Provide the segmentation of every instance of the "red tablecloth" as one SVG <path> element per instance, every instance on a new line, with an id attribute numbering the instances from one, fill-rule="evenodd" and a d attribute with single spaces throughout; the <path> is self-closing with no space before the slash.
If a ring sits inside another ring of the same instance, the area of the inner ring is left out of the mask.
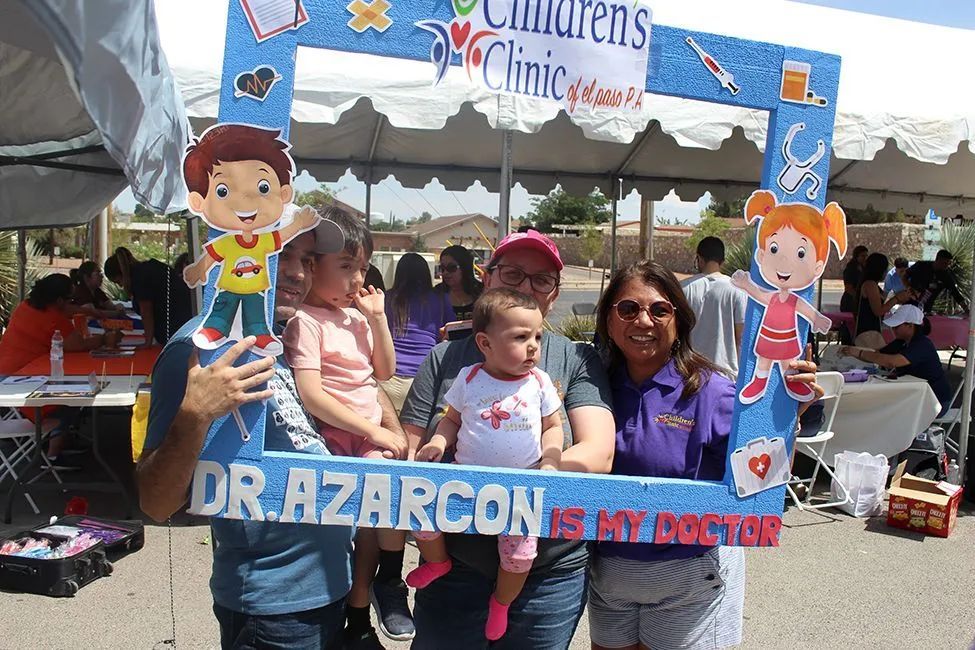
<path id="1" fill-rule="evenodd" d="M 101 376 L 102 372 L 107 375 L 124 376 L 131 374 L 136 375 L 149 375 L 156 360 L 162 350 L 162 346 L 156 346 L 149 348 L 137 349 L 132 357 L 104 358 L 95 358 L 88 352 L 70 352 L 64 354 L 64 375 L 87 375 L 94 371 Z M 50 371 L 50 360 L 48 354 L 36 358 L 13 374 L 18 375 L 48 375 Z"/>
<path id="2" fill-rule="evenodd" d="M 931 332 L 929 337 L 939 350 L 948 350 L 958 347 L 967 348 L 968 328 L 968 317 L 954 317 L 939 315 L 929 315 L 928 318 L 931 325 Z M 854 317 L 852 313 L 842 312 L 834 312 L 823 314 L 831 319 L 834 330 L 845 324 L 852 334 L 854 323 Z M 882 335 L 889 343 L 893 338 L 891 331 L 885 328 Z"/>

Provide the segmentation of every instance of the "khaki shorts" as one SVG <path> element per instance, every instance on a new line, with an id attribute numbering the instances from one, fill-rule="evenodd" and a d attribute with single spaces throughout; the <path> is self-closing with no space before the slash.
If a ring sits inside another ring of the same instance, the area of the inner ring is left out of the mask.
<path id="1" fill-rule="evenodd" d="M 390 399 L 398 416 L 405 402 L 407 396 L 415 378 L 395 375 L 388 380 L 379 382 L 381 387 Z"/>

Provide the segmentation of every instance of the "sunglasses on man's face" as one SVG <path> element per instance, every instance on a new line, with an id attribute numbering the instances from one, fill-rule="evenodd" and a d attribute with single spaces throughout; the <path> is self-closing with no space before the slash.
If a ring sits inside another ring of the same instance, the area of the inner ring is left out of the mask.
<path id="1" fill-rule="evenodd" d="M 672 304 L 666 301 L 658 301 L 645 306 L 641 305 L 635 300 L 628 299 L 617 302 L 613 305 L 620 320 L 627 322 L 631 322 L 636 320 L 642 311 L 646 311 L 652 320 L 658 323 L 664 322 L 670 319 L 674 314 L 674 308 Z"/>
<path id="2" fill-rule="evenodd" d="M 449 263 L 441 265 L 441 271 L 444 273 L 453 273 L 459 270 L 460 266 L 456 263 Z"/>

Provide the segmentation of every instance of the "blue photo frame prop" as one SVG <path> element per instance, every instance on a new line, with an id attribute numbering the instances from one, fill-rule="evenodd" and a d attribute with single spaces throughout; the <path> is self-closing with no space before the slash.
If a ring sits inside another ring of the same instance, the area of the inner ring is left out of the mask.
<path id="1" fill-rule="evenodd" d="M 776 441 L 786 463 L 794 441 L 797 403 L 786 392 L 780 375 L 771 374 L 765 396 L 751 404 L 736 402 L 724 482 L 529 471 L 321 456 L 264 450 L 264 406 L 245 408 L 243 417 L 252 434 L 244 441 L 233 418 L 225 418 L 212 426 L 194 478 L 190 511 L 211 516 L 320 524 L 336 524 L 488 534 L 508 533 L 567 538 L 716 545 L 777 546 L 785 491 L 784 483 L 743 496 L 736 490 L 732 454 L 761 441 Z M 798 203 L 824 209 L 840 66 L 839 56 L 809 50 L 655 25 L 651 27 L 645 92 L 766 110 L 769 120 L 761 187 L 774 193 L 779 204 Z M 218 121 L 280 129 L 287 140 L 299 45 L 429 62 L 436 35 L 416 24 L 435 20 L 447 25 L 464 12 L 477 11 L 478 0 L 392 0 L 380 26 L 353 25 L 346 0 L 302 0 L 300 24 L 259 40 L 246 0 L 230 1 Z M 747 314 L 738 391 L 753 372 L 756 360 L 752 349 L 762 321 L 762 307 L 751 300 Z M 608 11 L 639 10 L 630 0 L 605 1 Z M 753 260 L 750 278 L 758 287 L 770 289 Z M 213 298 L 213 277 L 204 292 L 207 305 Z M 798 335 L 804 342 L 809 326 L 799 320 Z M 812 287 L 797 292 L 810 301 Z M 459 55 L 453 54 L 450 65 L 462 65 Z M 241 74 L 250 85 L 242 92 Z M 270 68 L 264 79 L 256 71 Z"/>

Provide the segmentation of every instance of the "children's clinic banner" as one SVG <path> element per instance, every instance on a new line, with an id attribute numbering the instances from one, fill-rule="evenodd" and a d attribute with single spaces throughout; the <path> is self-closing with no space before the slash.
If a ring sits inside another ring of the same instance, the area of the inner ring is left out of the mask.
<path id="1" fill-rule="evenodd" d="M 435 87 L 452 67 L 486 89 L 559 104 L 567 111 L 638 111 L 657 94 L 765 110 L 770 114 L 761 187 L 747 202 L 745 218 L 759 225 L 752 271 L 737 275 L 734 282 L 750 294 L 736 404 L 724 482 L 513 470 L 264 451 L 264 407 L 257 404 L 213 424 L 194 478 L 190 512 L 218 517 L 486 534 L 531 534 L 539 537 L 714 545 L 777 546 L 798 402 L 812 398 L 808 388 L 790 381 L 784 367 L 801 354 L 810 327 L 821 331 L 827 324 L 811 305 L 813 287 L 831 253 L 845 251 L 845 219 L 838 205 L 825 203 L 840 64 L 837 55 L 652 24 L 651 8 L 630 0 L 302 0 L 230 0 L 220 106 L 220 123 L 270 129 L 286 152 L 297 47 L 314 47 L 430 62 L 430 86 Z M 273 223 L 290 199 L 290 175 L 267 179 L 268 212 L 262 214 L 262 259 L 237 261 L 265 299 L 230 296 L 249 315 L 247 323 L 263 334 L 273 304 L 275 253 L 288 237 L 310 226 L 313 215 L 301 214 L 286 223 Z M 206 311 L 226 315 L 230 307 L 213 302 L 243 284 L 238 278 L 211 269 L 227 251 L 244 256 L 231 238 L 258 228 L 253 221 L 239 229 L 230 217 L 217 222 L 212 259 L 194 267 L 194 279 L 205 283 Z M 199 336 L 204 358 L 221 353 L 234 336 L 226 317 L 216 319 L 214 329 Z M 274 337 L 264 339 L 268 354 L 278 350 Z M 198 207 L 205 212 L 209 202 L 201 196 Z M 222 192 L 210 179 L 205 189 Z"/>

